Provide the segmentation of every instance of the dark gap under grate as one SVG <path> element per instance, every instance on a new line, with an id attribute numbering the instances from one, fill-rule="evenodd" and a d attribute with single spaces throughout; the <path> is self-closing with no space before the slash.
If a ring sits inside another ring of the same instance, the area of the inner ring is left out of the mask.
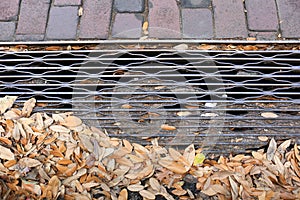
<path id="1" fill-rule="evenodd" d="M 1 97 L 7 95 L 16 95 L 20 104 L 34 96 L 39 103 L 35 111 L 44 111 L 48 113 L 55 113 L 72 111 L 84 120 L 86 124 L 96 126 L 108 132 L 111 136 L 129 139 L 143 144 L 148 143 L 147 138 L 159 137 L 160 144 L 173 145 L 185 145 L 192 143 L 202 146 L 212 153 L 244 152 L 249 149 L 258 148 L 266 143 L 257 140 L 259 136 L 275 137 L 277 139 L 298 138 L 300 134 L 300 91 L 299 87 L 300 69 L 300 51 L 255 51 L 249 52 L 227 51 L 186 51 L 182 52 L 161 50 L 107 50 L 100 51 L 48 52 L 20 52 L 16 53 L 4 52 L 0 53 L 0 91 Z M 163 124 L 176 127 L 176 130 L 169 131 L 160 129 Z M 276 114 L 277 118 L 266 118 L 261 115 L 268 112 Z"/>

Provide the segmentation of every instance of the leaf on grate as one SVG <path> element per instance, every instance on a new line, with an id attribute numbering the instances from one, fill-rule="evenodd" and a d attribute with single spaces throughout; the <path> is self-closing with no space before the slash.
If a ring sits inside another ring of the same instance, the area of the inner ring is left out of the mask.
<path id="1" fill-rule="evenodd" d="M 58 46 L 48 46 L 50 47 L 46 47 L 45 50 L 48 51 L 57 51 L 62 50 L 62 47 Z"/>
<path id="2" fill-rule="evenodd" d="M 278 115 L 274 113 L 270 112 L 263 112 L 265 113 L 261 113 L 261 116 L 265 118 L 278 118 Z"/>
<path id="3" fill-rule="evenodd" d="M 269 141 L 268 140 L 269 138 L 265 136 L 258 136 L 258 139 L 263 142 Z"/>
<path id="4" fill-rule="evenodd" d="M 162 126 L 161 124 L 161 129 L 164 130 L 171 131 L 176 130 L 176 127 L 175 126 L 171 126 L 167 124 L 163 124 Z"/>

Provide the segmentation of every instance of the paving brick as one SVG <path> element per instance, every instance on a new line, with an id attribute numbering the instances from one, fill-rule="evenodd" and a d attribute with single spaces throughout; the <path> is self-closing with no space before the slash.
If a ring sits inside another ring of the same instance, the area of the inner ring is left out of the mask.
<path id="1" fill-rule="evenodd" d="M 79 37 L 83 39 L 106 39 L 108 38 L 110 22 L 112 9 L 112 1 L 110 0 L 85 0 L 83 6 L 83 15 L 81 18 L 80 24 Z"/>
<path id="2" fill-rule="evenodd" d="M 213 38 L 213 23 L 212 14 L 211 10 L 207 9 L 182 9 L 182 17 L 183 33 L 183 37 L 186 38 L 202 38 L 200 39 L 207 38 Z"/>
<path id="3" fill-rule="evenodd" d="M 62 6 L 73 5 L 81 5 L 81 0 L 55 0 L 54 3 L 54 5 Z"/>
<path id="4" fill-rule="evenodd" d="M 143 0 L 115 0 L 114 3 L 114 8 L 115 8 L 117 12 L 142 12 L 144 11 L 144 7 L 145 1 Z"/>
<path id="5" fill-rule="evenodd" d="M 278 10 L 279 12 L 280 24 L 282 32 L 282 37 L 287 38 L 300 38 L 300 0 L 277 0 Z"/>
<path id="6" fill-rule="evenodd" d="M 148 14 L 149 22 L 149 36 L 155 38 L 180 38 L 181 36 L 180 25 L 180 18 L 179 9 L 176 3 L 176 1 L 172 0 L 149 0 L 149 16 Z"/>
<path id="7" fill-rule="evenodd" d="M 276 40 L 278 35 L 278 33 L 276 32 L 249 32 L 249 37 L 254 37 L 258 40 Z"/>
<path id="8" fill-rule="evenodd" d="M 16 35 L 15 38 L 16 41 L 40 41 L 44 40 L 44 35 Z"/>
<path id="9" fill-rule="evenodd" d="M 116 14 L 114 23 L 112 29 L 112 37 L 117 38 L 140 38 L 141 36 L 143 20 L 143 18 L 141 14 L 125 13 L 120 13 Z"/>
<path id="10" fill-rule="evenodd" d="M 208 8 L 211 4 L 211 0 L 181 0 L 182 7 L 189 8 Z"/>
<path id="11" fill-rule="evenodd" d="M 247 31 L 246 27 L 246 23 L 244 11 L 243 1 L 239 0 L 214 0 L 213 2 L 215 21 L 215 27 L 216 37 L 219 38 L 246 38 L 248 34 Z"/>
<path id="12" fill-rule="evenodd" d="M 278 30 L 278 21 L 276 4 L 275 0 L 246 0 L 245 5 L 246 5 L 248 24 L 248 26 L 250 30 L 262 31 L 274 31 Z"/>
<path id="13" fill-rule="evenodd" d="M 0 20 L 16 20 L 17 18 L 19 7 L 19 0 L 1 0 L 0 5 Z"/>
<path id="14" fill-rule="evenodd" d="M 40 1 L 34 0 L 22 0 L 21 4 L 21 8 L 19 18 L 17 29 L 17 34 L 22 34 L 26 35 L 26 34 L 30 35 L 39 34 L 44 34 L 46 26 L 48 14 L 48 10 L 50 5 L 50 0 L 38 0 Z"/>
<path id="15" fill-rule="evenodd" d="M 13 38 L 15 30 L 15 23 L 13 22 L 0 22 L 0 28 L 1 32 L 0 37 L 0 41 L 9 41 L 13 40 Z"/>
<path id="16" fill-rule="evenodd" d="M 76 7 L 71 6 L 67 6 L 65 7 L 52 7 L 50 11 L 48 24 L 47 26 L 46 37 L 49 39 L 76 39 L 76 35 L 78 22 L 78 8 Z"/>

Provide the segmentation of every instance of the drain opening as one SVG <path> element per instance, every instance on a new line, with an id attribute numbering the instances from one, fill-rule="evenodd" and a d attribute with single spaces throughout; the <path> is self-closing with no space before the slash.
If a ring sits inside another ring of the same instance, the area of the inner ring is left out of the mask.
<path id="1" fill-rule="evenodd" d="M 280 138 L 293 137 L 298 137 L 299 121 L 299 81 L 300 74 L 297 66 L 299 66 L 299 51 L 276 52 L 245 52 L 241 53 L 213 51 L 206 53 L 199 51 L 189 51 L 183 52 L 142 50 L 144 51 L 130 51 L 126 53 L 117 51 L 109 52 L 101 51 L 92 53 L 88 51 L 55 53 L 51 52 L 21 52 L 12 54 L 0 53 L 0 87 L 1 95 L 13 95 L 20 96 L 20 103 L 32 97 L 36 98 L 42 107 L 38 108 L 50 113 L 69 111 L 72 107 L 75 114 L 83 118 L 86 123 L 107 130 L 112 136 L 125 137 L 143 143 L 148 143 L 144 138 L 161 137 L 160 141 L 165 144 L 169 143 L 179 131 L 183 131 L 185 139 L 175 145 L 182 145 L 193 142 L 200 145 L 205 138 L 211 138 L 211 144 L 217 147 L 211 151 L 222 151 L 231 147 L 236 151 L 245 149 L 259 143 L 256 138 L 261 135 Z M 260 115 L 265 112 L 273 112 L 279 116 L 275 119 L 266 119 Z M 176 127 L 175 131 L 162 130 L 160 124 L 166 124 Z M 145 127 L 150 127 L 148 131 Z"/>

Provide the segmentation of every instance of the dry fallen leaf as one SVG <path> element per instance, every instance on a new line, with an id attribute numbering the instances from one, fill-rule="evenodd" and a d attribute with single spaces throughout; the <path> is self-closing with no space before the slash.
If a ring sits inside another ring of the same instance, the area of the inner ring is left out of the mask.
<path id="1" fill-rule="evenodd" d="M 176 130 L 176 127 L 175 126 L 171 126 L 167 124 L 163 124 L 162 126 L 161 124 L 161 129 L 164 130 L 171 131 Z"/>
<path id="2" fill-rule="evenodd" d="M 119 194 L 118 200 L 127 200 L 128 198 L 128 193 L 126 189 L 125 188 L 121 190 Z"/>
<path id="3" fill-rule="evenodd" d="M 275 153 L 277 149 L 277 144 L 275 140 L 274 139 L 273 137 L 270 141 L 269 146 L 267 150 L 266 156 L 267 154 L 267 158 L 270 162 L 274 157 Z"/>
<path id="4" fill-rule="evenodd" d="M 53 125 L 49 127 L 52 131 L 62 133 L 69 133 L 70 131 L 70 130 L 63 126 L 59 125 Z"/>
<path id="5" fill-rule="evenodd" d="M 187 111 L 184 111 L 180 112 L 175 113 L 179 116 L 188 116 L 192 114 L 191 112 Z"/>
<path id="6" fill-rule="evenodd" d="M 217 49 L 217 46 L 213 45 L 201 44 L 203 45 L 197 46 L 197 49 L 202 50 L 210 50 Z"/>
<path id="7" fill-rule="evenodd" d="M 268 140 L 269 138 L 265 136 L 258 136 L 258 139 L 263 142 L 269 141 Z"/>
<path id="8" fill-rule="evenodd" d="M 274 113 L 270 112 L 263 112 L 265 113 L 261 113 L 261 116 L 265 118 L 278 118 L 278 115 Z"/>
<path id="9" fill-rule="evenodd" d="M 150 200 L 155 199 L 155 194 L 154 194 L 151 192 L 147 190 L 142 190 L 138 192 L 140 193 L 139 194 L 143 197 L 147 199 L 152 199 Z"/>
<path id="10" fill-rule="evenodd" d="M 79 118 L 75 116 L 69 116 L 65 118 L 63 123 L 61 124 L 63 125 L 70 128 L 80 126 L 82 124 L 82 120 Z"/>
<path id="11" fill-rule="evenodd" d="M 129 109 L 134 108 L 130 105 L 128 104 L 124 104 L 120 107 L 124 109 Z"/>
<path id="12" fill-rule="evenodd" d="M 8 109 L 12 107 L 14 103 L 17 98 L 17 96 L 6 96 L 2 98 L 0 98 L 0 114 L 2 114 Z"/>
<path id="13" fill-rule="evenodd" d="M 187 170 L 183 164 L 179 163 L 176 162 L 168 159 L 160 159 L 158 162 L 160 165 L 175 173 L 182 174 L 186 173 Z"/>
<path id="14" fill-rule="evenodd" d="M 15 158 L 14 153 L 9 149 L 0 145 L 0 158 L 6 160 L 14 160 Z"/>
<path id="15" fill-rule="evenodd" d="M 22 116 L 30 117 L 28 116 L 30 116 L 33 109 L 35 107 L 36 101 L 34 98 L 32 98 L 30 99 L 24 103 L 24 106 L 22 110 Z"/>
<path id="16" fill-rule="evenodd" d="M 30 168 L 38 166 L 42 164 L 41 162 L 35 159 L 29 158 L 23 158 L 19 160 L 18 164 L 21 166 L 26 167 L 30 167 Z"/>
<path id="17" fill-rule="evenodd" d="M 58 46 L 48 46 L 50 47 L 46 47 L 45 50 L 48 51 L 58 51 L 62 49 L 62 47 Z"/>
<path id="18" fill-rule="evenodd" d="M 148 27 L 148 22 L 146 20 L 143 24 L 143 28 L 142 26 L 143 31 L 147 31 Z"/>
<path id="19" fill-rule="evenodd" d="M 139 184 L 135 184 L 133 185 L 129 185 L 127 188 L 128 190 L 134 192 L 138 192 L 144 189 L 144 186 Z"/>
<path id="20" fill-rule="evenodd" d="M 196 188 L 203 193 L 217 199 L 271 199 L 277 196 L 283 199 L 297 199 L 300 182 L 300 168 L 298 162 L 300 161 L 299 148 L 296 143 L 291 150 L 290 145 L 293 140 L 287 140 L 277 144 L 275 140 L 271 140 L 266 154 L 263 149 L 252 151 L 252 155 L 237 154 L 227 157 L 221 156 L 217 159 L 204 158 L 199 148 L 196 152 L 193 143 L 182 151 L 159 146 L 157 138 L 151 141 L 151 145 L 145 146 L 116 138 L 110 138 L 107 133 L 94 127 L 88 128 L 78 117 L 72 116 L 71 112 L 55 114 L 51 117 L 44 113 L 39 112 L 31 114 L 35 100 L 31 99 L 26 102 L 22 111 L 9 105 L 0 116 L 0 167 L 1 176 L 0 191 L 1 198 L 10 190 L 7 199 L 17 199 L 16 195 L 28 197 L 35 199 L 43 198 L 56 199 L 60 198 L 69 199 L 92 199 L 92 195 L 100 193 L 104 199 L 126 199 L 130 198 L 128 191 L 137 192 L 145 199 L 154 199 L 158 193 L 167 200 L 182 199 L 197 199 L 198 191 L 193 192 L 187 188 L 183 188 L 184 183 L 196 183 Z M 259 135 L 258 140 L 269 140 Z M 186 113 L 177 113 L 178 117 Z"/>

